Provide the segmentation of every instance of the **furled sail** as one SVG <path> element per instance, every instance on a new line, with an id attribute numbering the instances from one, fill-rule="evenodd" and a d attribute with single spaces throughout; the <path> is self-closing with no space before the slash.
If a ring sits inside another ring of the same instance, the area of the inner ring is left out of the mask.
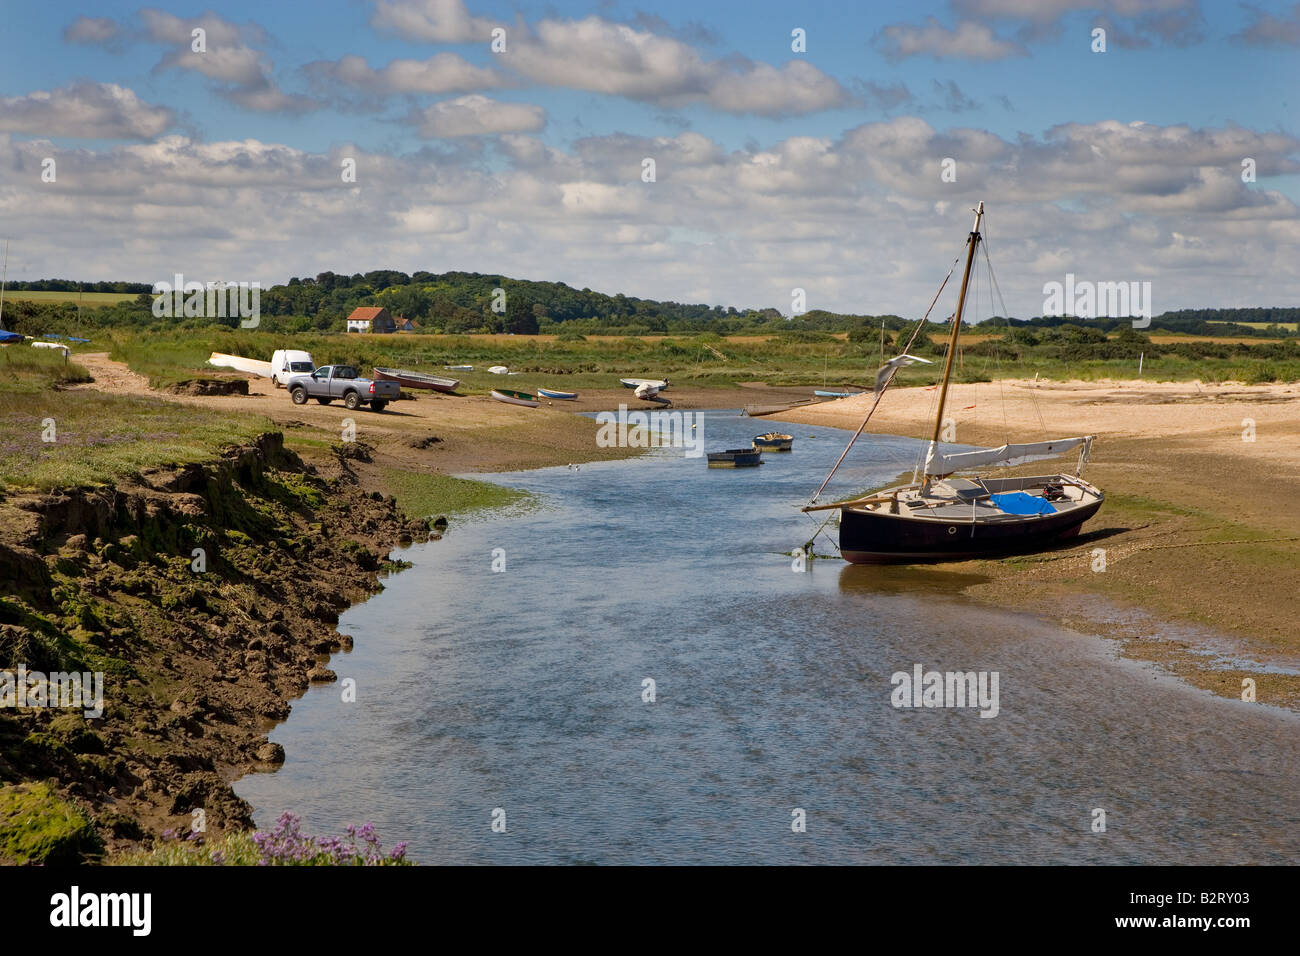
<path id="1" fill-rule="evenodd" d="M 983 448 L 965 452 L 941 452 L 937 443 L 931 442 L 928 450 L 924 474 L 934 476 L 946 475 L 986 465 L 1008 464 L 1024 458 L 1062 454 L 1084 445 L 1082 454 L 1085 461 L 1095 436 L 1083 436 L 1047 441 L 1005 445 L 995 448 Z"/>

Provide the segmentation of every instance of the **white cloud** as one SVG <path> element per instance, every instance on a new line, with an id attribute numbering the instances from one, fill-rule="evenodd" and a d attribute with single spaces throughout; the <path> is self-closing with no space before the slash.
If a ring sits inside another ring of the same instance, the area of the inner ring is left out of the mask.
<path id="1" fill-rule="evenodd" d="M 336 82 L 370 93 L 384 94 L 399 93 L 424 93 L 441 94 L 507 87 L 511 82 L 496 69 L 475 66 L 454 53 L 441 52 L 425 60 L 401 59 L 392 61 L 378 70 L 371 68 L 361 56 L 345 56 L 336 61 L 319 61 L 305 66 L 307 73 L 317 79 Z"/>
<path id="2" fill-rule="evenodd" d="M 747 62 L 705 61 L 695 49 L 682 41 L 593 16 L 580 20 L 543 20 L 536 25 L 534 37 L 514 41 L 509 64 L 534 82 L 620 96 L 673 107 L 701 101 L 728 112 L 776 116 L 810 112 L 847 104 L 852 98 L 836 80 L 804 61 L 794 61 L 781 68 Z"/>
<path id="3" fill-rule="evenodd" d="M 893 24 L 882 29 L 875 41 L 886 57 L 892 60 L 898 60 L 917 55 L 927 55 L 937 58 L 958 58 L 977 61 L 989 61 L 1027 54 L 1025 48 L 1018 43 L 997 37 L 988 25 L 969 20 L 962 20 L 952 30 L 932 16 L 928 16 L 923 26 Z"/>
<path id="4" fill-rule="evenodd" d="M 222 96 L 250 110 L 261 112 L 298 113 L 319 109 L 323 105 L 307 96 L 283 92 L 273 77 L 273 64 L 269 58 L 250 44 L 267 42 L 265 32 L 254 23 L 241 26 L 210 12 L 188 19 L 163 11 L 147 8 L 140 11 L 149 40 L 174 47 L 155 66 L 156 71 L 175 69 L 193 71 L 219 84 L 216 90 Z M 203 47 L 196 51 L 194 35 L 196 29 L 203 29 Z"/>
<path id="5" fill-rule="evenodd" d="M 95 18 L 79 16 L 64 30 L 63 37 L 66 42 L 88 45 L 112 46 L 120 39 L 120 26 L 111 18 Z"/>
<path id="6" fill-rule="evenodd" d="M 427 137 L 448 138 L 509 133 L 535 132 L 545 127 L 546 115 L 542 108 L 535 105 L 503 102 L 480 95 L 472 94 L 449 100 L 441 101 L 415 114 L 413 118 L 421 135 Z"/>
<path id="7" fill-rule="evenodd" d="M 499 24 L 489 19 L 475 17 L 469 14 L 463 0 L 376 0 L 371 22 L 373 26 L 391 31 L 412 39 L 443 43 L 488 42 L 492 29 Z"/>
<path id="8" fill-rule="evenodd" d="M 148 139 L 159 135 L 172 125 L 174 118 L 172 111 L 164 107 L 143 102 L 131 89 L 112 84 L 81 81 L 52 91 L 35 91 L 25 96 L 0 98 L 0 131 L 20 132 L 38 135 L 114 139 Z"/>
<path id="9" fill-rule="evenodd" d="M 0 216 L 25 238 L 11 265 L 11 278 L 57 274 L 151 280 L 175 273 L 239 276 L 271 283 L 296 275 L 383 268 L 501 272 L 656 298 L 786 308 L 791 287 L 806 288 L 810 307 L 919 315 L 964 241 L 971 204 L 987 200 L 989 248 L 1012 313 L 1027 316 L 1042 307 L 1041 285 L 1070 271 L 1086 279 L 1152 279 L 1160 309 L 1258 302 L 1258 275 L 1269 274 L 1269 302 L 1300 297 L 1300 210 L 1264 179 L 1300 172 L 1300 139 L 1281 132 L 1116 122 L 1069 124 L 1007 140 L 977 128 L 938 128 L 914 115 L 859 125 L 836 137 L 790 136 L 753 149 L 731 150 L 697 131 L 666 137 L 592 136 L 562 148 L 522 132 L 500 132 L 506 104 L 480 103 L 446 100 L 430 121 L 446 135 L 500 134 L 474 150 L 441 143 L 405 157 L 367 151 L 351 143 L 320 153 L 257 140 L 205 143 L 179 136 L 100 150 L 65 150 L 0 134 Z M 59 160 L 59 188 L 43 188 L 35 171 L 47 154 Z M 1261 183 L 1240 182 L 1242 155 L 1257 159 Z M 949 155 L 957 160 L 957 183 L 942 183 L 939 162 Z M 342 158 L 356 159 L 357 183 L 340 181 Z M 641 182 L 641 159 L 656 158 L 657 182 Z"/>

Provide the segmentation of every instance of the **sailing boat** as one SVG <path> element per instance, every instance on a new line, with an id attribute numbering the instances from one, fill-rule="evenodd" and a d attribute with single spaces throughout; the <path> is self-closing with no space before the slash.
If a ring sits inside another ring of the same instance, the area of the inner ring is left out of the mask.
<path id="1" fill-rule="evenodd" d="M 1105 499 L 1100 490 L 1080 477 L 1096 435 L 958 451 L 939 442 L 949 387 L 984 209 L 981 201 L 967 242 L 966 261 L 946 355 L 933 434 L 928 447 L 921 481 L 882 490 L 864 497 L 822 505 L 810 504 L 803 511 L 840 509 L 840 550 L 846 561 L 863 564 L 902 563 L 945 560 L 1040 551 L 1077 534 L 1082 524 L 1096 514 Z M 985 466 L 1010 465 L 1027 458 L 1062 454 L 1077 448 L 1081 451 L 1074 476 L 1062 473 L 1027 477 L 956 477 L 956 473 Z M 872 413 L 898 368 L 916 358 L 904 354 L 882 367 Z"/>

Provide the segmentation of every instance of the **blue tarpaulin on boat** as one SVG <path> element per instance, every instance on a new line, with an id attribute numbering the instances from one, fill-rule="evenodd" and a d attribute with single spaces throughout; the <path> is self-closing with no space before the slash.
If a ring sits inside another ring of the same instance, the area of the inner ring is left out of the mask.
<path id="1" fill-rule="evenodd" d="M 1010 492 L 991 495 L 989 499 L 1005 513 L 1020 515 L 1053 514 L 1057 511 L 1054 506 L 1043 498 L 1031 495 L 1024 492 Z"/>

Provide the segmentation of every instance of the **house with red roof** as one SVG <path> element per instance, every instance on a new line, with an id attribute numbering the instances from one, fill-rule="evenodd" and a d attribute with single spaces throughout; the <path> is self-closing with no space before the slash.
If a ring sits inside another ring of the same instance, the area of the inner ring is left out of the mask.
<path id="1" fill-rule="evenodd" d="M 377 307 L 357 307 L 349 316 L 347 320 L 347 331 L 361 333 L 392 333 L 397 329 L 393 319 L 387 308 Z"/>

